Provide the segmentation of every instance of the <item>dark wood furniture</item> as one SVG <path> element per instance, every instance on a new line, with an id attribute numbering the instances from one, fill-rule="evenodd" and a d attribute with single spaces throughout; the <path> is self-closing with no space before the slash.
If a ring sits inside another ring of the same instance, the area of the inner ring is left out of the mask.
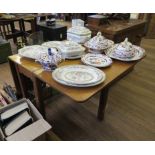
<path id="1" fill-rule="evenodd" d="M 98 31 L 102 32 L 103 35 L 107 38 L 112 40 L 116 43 L 118 43 L 122 41 L 127 37 L 129 38 L 129 41 L 136 45 L 140 45 L 141 39 L 144 35 L 145 31 L 145 26 L 146 22 L 143 20 L 132 20 L 134 19 L 126 20 L 109 20 L 109 24 L 101 24 L 99 19 L 96 19 L 96 22 L 94 21 L 95 19 L 92 21 L 90 23 L 88 19 L 88 24 L 86 25 L 92 32 L 92 34 L 93 36 L 97 34 Z"/>
<path id="2" fill-rule="evenodd" d="M 37 31 L 37 19 L 40 18 L 42 20 L 43 17 L 45 21 L 46 17 L 47 18 L 51 17 L 51 13 L 37 14 L 39 13 L 16 13 L 9 15 L 10 14 L 5 14 L 5 16 L 2 15 L 0 18 L 2 20 L 9 20 L 7 21 L 14 20 L 21 20 L 21 24 L 25 35 L 28 35 Z M 29 23 L 30 25 L 30 30 L 26 30 L 25 27 L 25 23 Z"/>
<path id="3" fill-rule="evenodd" d="M 52 130 L 51 128 L 50 130 L 36 139 L 34 140 L 37 141 L 61 141 L 61 140 Z"/>
<path id="4" fill-rule="evenodd" d="M 0 33 L 2 34 L 3 38 L 7 40 L 9 39 L 13 39 L 14 43 L 17 43 L 17 38 L 20 37 L 25 38 L 24 28 L 23 21 L 22 19 L 8 19 L 10 20 L 6 19 L 0 19 Z M 16 22 L 16 26 L 18 23 L 18 29 L 15 25 Z"/>
<path id="5" fill-rule="evenodd" d="M 44 40 L 46 41 L 47 40 L 53 41 L 54 40 L 65 40 L 67 37 L 67 27 L 63 25 L 60 25 L 56 24 L 53 26 L 47 26 L 45 22 L 42 22 L 38 24 L 38 29 L 39 31 L 43 31 Z"/>
<path id="6" fill-rule="evenodd" d="M 7 62 L 8 58 L 8 56 L 12 55 L 11 51 L 11 47 L 9 42 L 5 40 L 2 41 L 4 42 L 0 42 L 0 64 L 6 62 Z"/>
<path id="7" fill-rule="evenodd" d="M 134 62 L 127 63 L 115 60 L 112 66 L 111 67 L 100 69 L 106 73 L 106 81 L 101 84 L 97 86 L 86 88 L 78 88 L 66 86 L 60 84 L 53 80 L 51 72 L 44 71 L 40 65 L 31 60 L 26 58 L 22 58 L 18 55 L 14 55 L 9 57 L 10 67 L 12 72 L 13 78 L 15 82 L 16 88 L 19 93 L 22 92 L 22 93 L 25 98 L 26 89 L 28 86 L 25 81 L 22 81 L 22 77 L 18 74 L 22 72 L 22 74 L 28 76 L 32 79 L 33 83 L 35 96 L 36 104 L 37 107 L 41 113 L 45 116 L 43 93 L 42 84 L 43 82 L 47 84 L 51 87 L 57 90 L 63 94 L 69 97 L 78 103 L 84 102 L 95 95 L 96 93 L 100 92 L 99 106 L 98 109 L 98 119 L 101 120 L 104 118 L 104 115 L 107 102 L 108 92 L 111 86 L 116 82 L 122 78 L 128 73 L 132 70 L 137 62 L 138 61 Z M 62 62 L 59 66 L 75 64 L 81 64 L 81 60 L 69 60 Z"/>
<path id="8" fill-rule="evenodd" d="M 104 24 L 105 17 L 102 15 L 90 15 L 92 16 L 88 16 L 88 24 L 90 25 L 99 26 L 103 24 Z"/>

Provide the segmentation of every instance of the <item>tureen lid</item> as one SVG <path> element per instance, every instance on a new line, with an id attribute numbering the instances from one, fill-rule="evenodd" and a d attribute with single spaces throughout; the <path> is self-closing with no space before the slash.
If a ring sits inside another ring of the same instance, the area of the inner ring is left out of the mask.
<path id="1" fill-rule="evenodd" d="M 103 50 L 108 48 L 112 46 L 114 43 L 112 40 L 107 39 L 103 36 L 101 32 L 98 32 L 96 36 L 92 38 L 87 42 L 85 44 L 86 47 L 97 50 Z"/>
<path id="2" fill-rule="evenodd" d="M 59 48 L 61 52 L 65 52 L 72 53 L 70 52 L 80 51 L 78 52 L 83 51 L 86 49 L 84 47 L 77 43 L 72 41 L 64 41 L 60 44 Z"/>
<path id="3" fill-rule="evenodd" d="M 76 26 L 69 28 L 67 31 L 67 33 L 72 33 L 78 35 L 90 35 L 91 33 L 91 32 L 88 28 L 81 26 Z"/>
<path id="4" fill-rule="evenodd" d="M 128 38 L 124 38 L 126 39 L 122 42 L 114 45 L 114 47 L 113 47 L 115 51 L 121 51 L 126 52 L 130 52 L 134 50 L 134 47 L 132 43 L 128 41 Z"/>

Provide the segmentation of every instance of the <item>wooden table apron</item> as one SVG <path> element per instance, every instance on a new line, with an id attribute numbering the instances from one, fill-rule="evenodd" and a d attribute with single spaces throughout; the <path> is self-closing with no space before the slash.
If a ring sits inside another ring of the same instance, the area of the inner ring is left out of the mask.
<path id="1" fill-rule="evenodd" d="M 86 101 L 97 93 L 100 92 L 100 94 L 98 112 L 97 116 L 99 120 L 102 120 L 104 117 L 105 110 L 107 102 L 108 95 L 108 91 L 111 85 L 112 85 L 116 82 L 122 78 L 133 69 L 136 63 L 136 62 L 125 63 L 125 62 L 116 61 L 109 67 L 101 69 L 102 70 L 106 73 L 106 80 L 101 84 L 96 86 L 85 88 L 81 88 L 66 86 L 60 84 L 53 80 L 51 72 L 44 71 L 40 65 L 29 59 L 23 58 L 17 55 L 14 55 L 9 57 L 9 61 L 11 70 L 15 84 L 18 93 L 25 97 L 28 95 L 26 93 L 27 89 L 27 85 L 24 76 L 28 77 L 33 81 L 33 85 L 36 103 L 36 105 L 40 112 L 45 116 L 45 112 L 43 100 L 42 91 L 43 91 L 41 86 L 43 81 L 49 85 L 49 86 L 57 90 L 77 102 L 84 102 Z M 70 65 L 75 64 L 81 64 L 81 60 L 68 60 L 63 62 L 58 66 Z"/>

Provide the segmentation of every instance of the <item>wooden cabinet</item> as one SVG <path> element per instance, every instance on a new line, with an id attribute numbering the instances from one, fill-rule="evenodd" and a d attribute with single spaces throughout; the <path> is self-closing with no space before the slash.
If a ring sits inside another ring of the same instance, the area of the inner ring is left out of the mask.
<path id="1" fill-rule="evenodd" d="M 4 42 L 0 43 L 0 64 L 6 62 L 7 62 L 8 56 L 12 55 L 11 51 L 11 47 L 9 42 L 7 41 L 2 41 Z"/>
<path id="2" fill-rule="evenodd" d="M 102 32 L 103 35 L 107 38 L 112 40 L 116 43 L 118 43 L 122 41 L 127 37 L 128 37 L 129 41 L 133 43 L 133 44 L 140 45 L 141 39 L 144 35 L 145 26 L 146 22 L 142 20 L 133 20 L 129 19 L 131 20 L 111 20 L 110 19 L 109 24 L 96 25 L 88 23 L 86 26 L 92 31 L 92 34 L 93 36 L 97 34 L 98 31 Z"/>
<path id="3" fill-rule="evenodd" d="M 54 26 L 47 26 L 45 22 L 38 24 L 38 29 L 41 31 L 43 31 L 43 36 L 45 41 L 50 40 L 50 41 L 57 40 L 65 40 L 67 37 L 67 27 L 62 25 L 55 24 Z"/>

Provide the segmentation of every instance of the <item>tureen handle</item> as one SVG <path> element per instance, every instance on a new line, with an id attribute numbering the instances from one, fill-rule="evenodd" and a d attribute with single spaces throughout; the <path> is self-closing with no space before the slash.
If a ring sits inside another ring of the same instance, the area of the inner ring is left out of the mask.
<path id="1" fill-rule="evenodd" d="M 98 31 L 97 36 L 101 36 L 102 34 L 103 33 L 99 32 Z"/>
<path id="2" fill-rule="evenodd" d="M 126 39 L 123 41 L 127 43 L 128 42 L 128 38 L 124 38 Z"/>

